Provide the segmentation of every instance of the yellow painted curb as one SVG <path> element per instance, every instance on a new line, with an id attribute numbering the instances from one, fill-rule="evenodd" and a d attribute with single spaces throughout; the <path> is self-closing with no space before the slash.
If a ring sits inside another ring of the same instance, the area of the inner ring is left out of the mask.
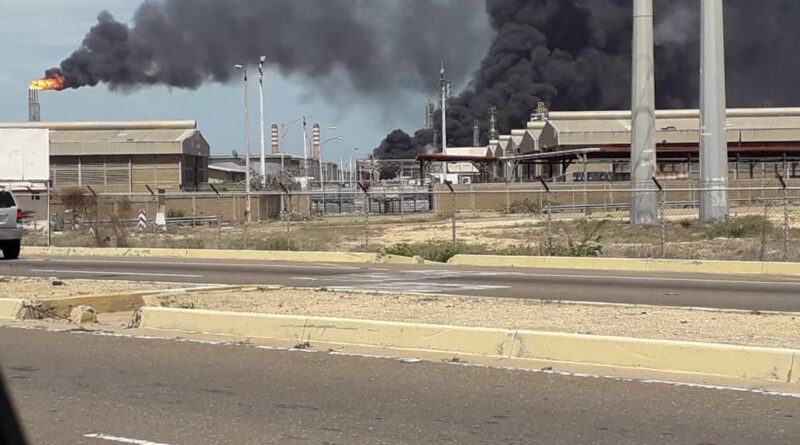
<path id="1" fill-rule="evenodd" d="M 18 319 L 20 316 L 24 305 L 24 301 L 19 299 L 0 299 L 0 319 Z"/>
<path id="2" fill-rule="evenodd" d="M 332 344 L 379 347 L 509 357 L 513 346 L 513 333 L 507 330 L 467 328 L 459 327 L 313 317 L 207 311 L 151 307 L 144 307 L 142 313 L 141 328 L 214 334 L 297 342 L 320 342 Z"/>
<path id="3" fill-rule="evenodd" d="M 383 256 L 372 253 L 342 252 L 299 252 L 277 251 L 227 250 L 188 249 L 110 248 L 69 248 L 53 247 L 49 248 L 33 247 L 24 247 L 21 254 L 35 256 L 74 256 L 97 257 L 152 257 L 202 259 L 244 260 L 303 262 L 362 263 L 417 264 L 417 259 L 388 255 Z"/>
<path id="4" fill-rule="evenodd" d="M 784 263 L 686 260 L 637 259 L 617 258 L 582 258 L 548 257 L 498 256 L 485 255 L 456 255 L 447 263 L 451 265 L 468 266 L 540 268 L 616 271 L 685 273 L 727 274 L 731 275 L 743 274 L 793 276 L 800 276 L 800 263 Z"/>
<path id="5" fill-rule="evenodd" d="M 515 357 L 550 361 L 617 366 L 662 370 L 768 381 L 789 382 L 792 371 L 795 351 L 779 349 L 698 343 L 567 334 L 519 331 Z"/>
<path id="6" fill-rule="evenodd" d="M 780 349 L 651 340 L 496 329 L 472 328 L 363 320 L 188 310 L 154 307 L 144 307 L 142 315 L 141 329 L 175 331 L 288 341 L 437 352 L 459 355 L 466 355 L 599 365 L 788 383 L 800 383 L 800 351 Z"/>
<path id="7" fill-rule="evenodd" d="M 40 304 L 53 314 L 64 317 L 68 317 L 74 308 L 80 306 L 91 306 L 99 313 L 128 312 L 136 310 L 147 305 L 146 298 L 150 296 L 204 292 L 221 292 L 248 288 L 253 286 L 231 285 L 212 285 L 187 288 L 152 290 L 139 291 L 102 295 L 89 295 L 38 300 L 34 300 L 33 303 Z"/>

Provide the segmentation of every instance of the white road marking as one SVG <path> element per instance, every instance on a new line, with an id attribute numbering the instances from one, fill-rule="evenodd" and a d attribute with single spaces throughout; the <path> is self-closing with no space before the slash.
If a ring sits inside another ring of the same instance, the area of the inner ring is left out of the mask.
<path id="1" fill-rule="evenodd" d="M 98 275 L 114 275 L 127 276 L 164 277 L 187 278 L 203 278 L 203 275 L 173 274 L 145 273 L 120 272 L 110 271 L 88 271 L 66 270 L 40 270 L 31 270 L 31 272 L 40 273 L 67 274 Z"/>
<path id="2" fill-rule="evenodd" d="M 160 443 L 144 440 L 135 439 L 122 437 L 118 437 L 105 434 L 97 433 L 92 433 L 90 434 L 85 434 L 84 437 L 107 441 L 127 444 L 140 445 L 169 445 L 171 444 Z"/>

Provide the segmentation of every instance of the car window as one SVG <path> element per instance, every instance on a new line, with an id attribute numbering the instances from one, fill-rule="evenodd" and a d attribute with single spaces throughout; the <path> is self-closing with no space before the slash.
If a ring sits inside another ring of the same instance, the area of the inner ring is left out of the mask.
<path id="1" fill-rule="evenodd" d="M 2 191 L 0 191 L 0 208 L 7 208 L 14 207 L 17 205 L 16 204 L 10 192 Z"/>

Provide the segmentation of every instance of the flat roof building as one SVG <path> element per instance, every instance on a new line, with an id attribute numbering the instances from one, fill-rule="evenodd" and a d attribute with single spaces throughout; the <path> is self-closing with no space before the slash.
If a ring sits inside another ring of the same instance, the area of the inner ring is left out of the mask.
<path id="1" fill-rule="evenodd" d="M 211 148 L 194 121 L 155 121 L 151 122 L 53 122 L 31 123 L 0 123 L 0 128 L 42 128 L 50 130 L 50 164 L 53 187 L 57 189 L 88 186 L 99 192 L 144 192 L 148 186 L 154 190 L 158 188 L 174 191 L 197 189 L 199 185 L 208 181 L 208 160 Z"/>

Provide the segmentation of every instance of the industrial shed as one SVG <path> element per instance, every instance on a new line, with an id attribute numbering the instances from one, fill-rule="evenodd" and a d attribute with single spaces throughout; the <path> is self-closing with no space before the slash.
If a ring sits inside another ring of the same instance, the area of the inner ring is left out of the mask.
<path id="1" fill-rule="evenodd" d="M 777 172 L 789 177 L 800 177 L 800 109 L 788 108 L 784 109 L 733 109 L 728 111 L 727 132 L 730 166 L 731 179 L 755 179 L 773 177 Z M 567 175 L 581 181 L 584 175 L 578 171 L 585 167 L 575 165 L 573 152 L 584 149 L 589 163 L 604 163 L 615 177 L 622 179 L 629 170 L 628 162 L 630 155 L 631 131 L 630 112 L 552 113 L 540 135 L 540 146 L 547 159 L 541 159 L 555 175 Z M 687 179 L 695 177 L 698 171 L 700 122 L 698 110 L 672 110 L 656 112 L 656 138 L 659 166 L 659 176 L 664 178 Z M 608 179 L 602 175 L 595 175 L 598 181 Z"/>
<path id="2" fill-rule="evenodd" d="M 208 182 L 208 160 L 210 153 L 209 144 L 198 129 L 196 121 L 162 121 L 158 122 L 109 122 L 0 124 L 0 128 L 44 128 L 50 130 L 50 152 L 51 180 L 55 189 L 88 186 L 99 192 L 145 192 L 148 186 L 152 189 L 183 190 L 194 190 L 202 183 Z"/>

